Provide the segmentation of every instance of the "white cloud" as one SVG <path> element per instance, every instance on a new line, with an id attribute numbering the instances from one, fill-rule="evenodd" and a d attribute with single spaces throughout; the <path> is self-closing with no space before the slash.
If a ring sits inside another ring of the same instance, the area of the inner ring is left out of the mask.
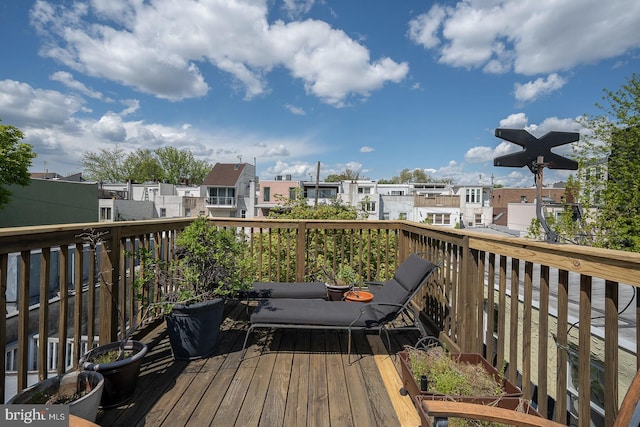
<path id="1" fill-rule="evenodd" d="M 549 75 L 546 79 L 539 78 L 534 81 L 531 81 L 524 84 L 517 83 L 514 85 L 515 91 L 515 96 L 516 100 L 524 102 L 532 101 L 541 96 L 546 95 L 563 87 L 566 83 L 567 80 L 555 73 Z"/>
<path id="2" fill-rule="evenodd" d="M 302 15 L 307 14 L 315 4 L 315 0 L 283 0 L 282 8 L 287 12 L 290 17 L 295 18 Z"/>
<path id="3" fill-rule="evenodd" d="M 482 68 L 487 72 L 504 72 L 511 69 L 520 74 L 526 75 L 545 74 L 569 69 L 576 66 L 618 56 L 632 51 L 640 46 L 640 3 L 635 0 L 565 0 L 561 2 L 553 0 L 541 0 L 533 2 L 524 2 L 519 0 L 489 1 L 463 0 L 453 6 L 433 5 L 428 12 L 420 15 L 410 22 L 409 37 L 413 42 L 436 51 L 439 62 L 456 67 Z"/>
<path id="4" fill-rule="evenodd" d="M 50 76 L 51 80 L 57 81 L 72 89 L 77 91 L 85 95 L 95 99 L 102 99 L 102 95 L 100 92 L 94 91 L 88 88 L 82 83 L 74 79 L 72 74 L 68 72 L 60 71 L 55 73 Z"/>
<path id="5" fill-rule="evenodd" d="M 111 80 L 157 97 L 174 101 L 207 95 L 210 88 L 201 71 L 208 63 L 232 75 L 244 91 L 244 98 L 249 99 L 269 92 L 266 75 L 275 67 L 286 67 L 294 78 L 301 79 L 307 92 L 336 107 L 344 106 L 348 97 L 354 95 L 365 97 L 388 82 L 399 82 L 408 74 L 408 65 L 385 57 L 372 60 L 366 47 L 322 21 L 309 20 L 286 23 L 279 21 L 270 24 L 267 20 L 269 2 L 265 0 L 215 0 L 189 1 L 156 0 L 152 2 L 95 1 L 91 8 L 81 4 L 65 6 L 39 0 L 32 9 L 31 22 L 47 43 L 40 52 L 83 74 Z M 289 10 L 308 11 L 314 1 L 291 0 L 283 5 Z"/>
<path id="6" fill-rule="evenodd" d="M 6 122 L 21 127 L 36 124 L 44 126 L 49 125 L 62 125 L 72 118 L 73 114 L 83 109 L 83 101 L 78 97 L 51 90 L 36 89 L 28 84 L 12 80 L 1 80 L 0 85 L 0 117 Z"/>
<path id="7" fill-rule="evenodd" d="M 499 121 L 499 127 L 504 128 L 524 128 L 528 123 L 528 119 L 526 115 L 522 113 L 515 113 L 510 115 L 506 118 Z"/>
<path id="8" fill-rule="evenodd" d="M 118 115 L 111 113 L 107 113 L 92 125 L 92 131 L 97 138 L 111 142 L 123 142 L 126 138 L 126 131 L 121 119 Z"/>
<path id="9" fill-rule="evenodd" d="M 285 107 L 288 110 L 293 114 L 302 116 L 306 115 L 306 112 L 301 108 L 294 106 L 290 104 L 286 104 Z"/>
<path id="10" fill-rule="evenodd" d="M 369 153 L 374 151 L 375 149 L 372 147 L 366 146 L 364 146 L 360 148 L 360 152 L 363 153 Z"/>

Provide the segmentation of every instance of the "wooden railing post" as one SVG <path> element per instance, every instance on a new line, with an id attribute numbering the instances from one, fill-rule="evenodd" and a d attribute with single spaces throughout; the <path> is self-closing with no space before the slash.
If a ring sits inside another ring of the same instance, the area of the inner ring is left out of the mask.
<path id="1" fill-rule="evenodd" d="M 120 243 L 119 228 L 113 227 L 110 231 L 108 237 L 104 240 L 101 253 L 101 260 L 99 269 L 100 295 L 100 322 L 99 341 L 101 345 L 118 340 L 119 307 L 118 307 L 120 279 Z"/>

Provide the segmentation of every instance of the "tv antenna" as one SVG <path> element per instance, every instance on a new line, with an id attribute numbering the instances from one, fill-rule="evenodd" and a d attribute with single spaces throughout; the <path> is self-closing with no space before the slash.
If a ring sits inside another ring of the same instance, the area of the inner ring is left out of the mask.
<path id="1" fill-rule="evenodd" d="M 543 169 L 546 167 L 551 169 L 578 170 L 578 165 L 576 161 L 551 152 L 551 148 L 579 141 L 579 132 L 563 132 L 555 131 L 549 132 L 538 139 L 523 129 L 516 129 L 496 128 L 495 136 L 523 147 L 522 151 L 494 158 L 494 166 L 513 167 L 522 167 L 527 166 L 534 175 L 536 186 L 536 216 L 546 234 L 546 241 L 550 243 L 559 243 L 559 237 L 557 233 L 550 229 L 542 211 L 542 191 Z"/>

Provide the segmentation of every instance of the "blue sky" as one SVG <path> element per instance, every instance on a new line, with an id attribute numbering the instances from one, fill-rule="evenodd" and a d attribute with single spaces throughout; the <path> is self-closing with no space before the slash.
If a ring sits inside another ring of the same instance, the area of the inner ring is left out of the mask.
<path id="1" fill-rule="evenodd" d="M 212 162 L 255 162 L 261 180 L 291 173 L 295 180 L 315 177 L 316 163 L 321 161 L 321 177 L 350 168 L 371 179 L 391 178 L 404 169 L 422 169 L 435 178 L 450 178 L 460 184 L 499 183 L 508 186 L 533 186 L 533 178 L 528 169 L 493 167 L 493 157 L 520 149 L 493 136 L 496 127 L 524 128 L 538 137 L 549 131 L 581 131 L 577 117 L 602 113 L 594 104 L 601 101 L 604 89 L 616 90 L 635 72 L 640 72 L 640 3 L 636 0 L 469 0 L 465 1 L 369 0 L 158 0 L 22 1 L 0 0 L 0 39 L 4 41 L 0 71 L 0 119 L 22 129 L 38 155 L 30 170 L 68 174 L 79 172 L 82 153 L 117 147 L 127 150 L 168 146 L 191 150 L 196 158 Z M 545 183 L 566 178 L 568 171 L 546 171 Z"/>

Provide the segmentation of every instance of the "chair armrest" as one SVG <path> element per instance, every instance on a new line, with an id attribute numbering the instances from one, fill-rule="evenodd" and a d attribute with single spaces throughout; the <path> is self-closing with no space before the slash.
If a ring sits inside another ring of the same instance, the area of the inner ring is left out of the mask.
<path id="1" fill-rule="evenodd" d="M 439 401 L 422 399 L 415 402 L 422 405 L 427 415 L 437 418 L 460 417 L 502 423 L 511 425 L 535 427 L 539 426 L 548 427 L 560 427 L 564 425 L 542 417 L 521 412 L 509 409 L 499 408 L 494 406 L 460 402 L 444 401 Z"/>

